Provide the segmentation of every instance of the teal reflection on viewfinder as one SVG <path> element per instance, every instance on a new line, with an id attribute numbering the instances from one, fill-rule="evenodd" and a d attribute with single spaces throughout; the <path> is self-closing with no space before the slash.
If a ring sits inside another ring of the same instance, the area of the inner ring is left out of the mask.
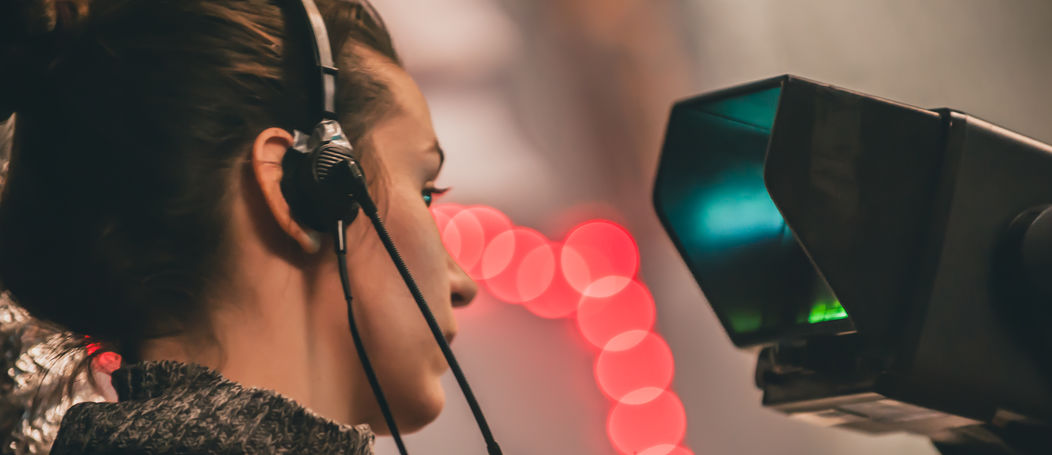
<path id="1" fill-rule="evenodd" d="M 654 201 L 659 215 L 717 315 L 735 343 L 744 346 L 830 329 L 830 324 L 851 325 L 846 312 L 822 312 L 823 318 L 814 317 L 816 304 L 840 307 L 832 293 L 811 265 L 767 192 L 763 178 L 765 156 L 777 115 L 782 89 L 781 80 L 777 79 L 696 98 L 676 104 L 671 116 L 655 188 Z"/>

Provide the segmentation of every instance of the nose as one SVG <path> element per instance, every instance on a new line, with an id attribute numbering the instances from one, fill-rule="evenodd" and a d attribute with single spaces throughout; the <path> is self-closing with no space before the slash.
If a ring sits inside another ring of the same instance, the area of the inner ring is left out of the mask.
<path id="1" fill-rule="evenodd" d="M 475 297 L 478 291 L 478 284 L 469 276 L 463 270 L 450 256 L 448 260 L 449 267 L 451 290 L 451 300 L 453 307 L 462 307 L 468 305 Z"/>

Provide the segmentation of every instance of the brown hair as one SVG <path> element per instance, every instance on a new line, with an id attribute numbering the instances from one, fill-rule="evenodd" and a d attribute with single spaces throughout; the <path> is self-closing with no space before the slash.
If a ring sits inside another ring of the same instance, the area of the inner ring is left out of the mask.
<path id="1" fill-rule="evenodd" d="M 44 37 L 19 38 L 17 47 L 8 35 L 5 54 L 19 58 L 20 76 L 12 76 L 0 90 L 0 111 L 11 105 L 18 114 L 10 167 L 0 200 L 0 284 L 32 315 L 116 348 L 127 359 L 134 360 L 142 340 L 208 328 L 204 315 L 210 293 L 227 276 L 229 191 L 257 133 L 271 126 L 308 131 L 316 120 L 311 108 L 317 103 L 306 25 L 284 23 L 296 0 L 94 0 L 87 9 L 84 2 L 55 0 L 59 11 L 56 30 Z M 390 91 L 357 58 L 366 48 L 400 64 L 384 24 L 367 1 L 316 0 L 326 20 L 340 72 L 337 88 L 337 109 L 346 134 L 356 144 L 391 103 Z"/>

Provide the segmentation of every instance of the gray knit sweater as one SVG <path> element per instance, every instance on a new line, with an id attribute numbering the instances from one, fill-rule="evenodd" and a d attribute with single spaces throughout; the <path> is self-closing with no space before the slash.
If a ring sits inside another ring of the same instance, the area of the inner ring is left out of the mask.
<path id="1" fill-rule="evenodd" d="M 117 403 L 81 403 L 70 408 L 64 417 L 52 450 L 51 455 L 84 454 L 333 454 L 366 455 L 373 453 L 373 435 L 367 425 L 351 426 L 342 425 L 318 415 L 291 400 L 272 391 L 245 387 L 222 377 L 219 373 L 202 366 L 169 361 L 150 362 L 127 365 L 113 373 L 112 381 L 119 398 Z"/>

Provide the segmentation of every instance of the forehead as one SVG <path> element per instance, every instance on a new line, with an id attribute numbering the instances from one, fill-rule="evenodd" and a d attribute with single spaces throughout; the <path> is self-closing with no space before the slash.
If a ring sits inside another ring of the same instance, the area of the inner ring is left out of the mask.
<path id="1" fill-rule="evenodd" d="M 368 135 L 379 149 L 384 150 L 382 160 L 391 165 L 396 161 L 417 162 L 420 158 L 425 157 L 435 149 L 436 139 L 427 102 L 416 83 L 406 71 L 382 55 L 368 50 L 359 61 L 378 81 L 385 85 L 389 93 L 391 104 L 373 126 Z"/>

